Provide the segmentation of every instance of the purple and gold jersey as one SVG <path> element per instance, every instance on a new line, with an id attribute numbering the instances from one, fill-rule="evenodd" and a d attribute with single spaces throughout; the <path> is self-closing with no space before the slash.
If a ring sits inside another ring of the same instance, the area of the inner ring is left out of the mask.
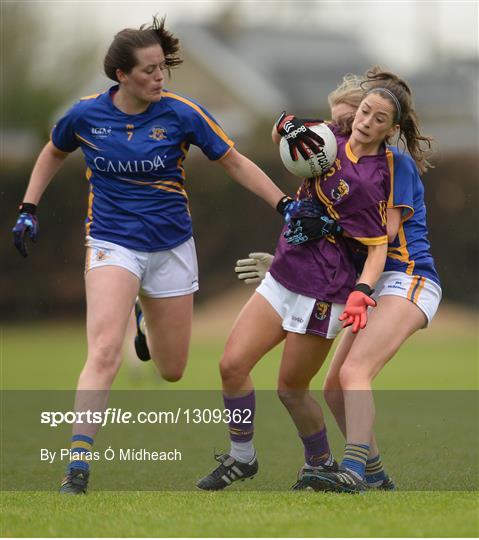
<path id="1" fill-rule="evenodd" d="M 63 152 L 72 152 L 80 146 L 88 168 L 86 174 L 90 187 L 89 202 L 86 223 L 86 234 L 98 239 L 113 242 L 127 248 L 148 252 L 172 249 L 192 237 L 192 226 L 185 186 L 185 173 L 183 164 L 191 144 L 198 146 L 209 159 L 218 160 L 228 152 L 233 144 L 212 116 L 193 100 L 165 90 L 160 101 L 151 104 L 144 113 L 133 115 L 123 113 L 113 104 L 113 94 L 119 89 L 114 85 L 109 91 L 80 99 L 54 127 L 51 136 L 53 144 Z"/>
<path id="2" fill-rule="evenodd" d="M 391 196 L 389 207 L 402 209 L 402 217 L 397 237 L 388 247 L 388 255 L 384 271 L 397 271 L 412 275 L 422 276 L 432 280 L 440 286 L 440 281 L 434 265 L 434 261 L 430 252 L 430 245 L 427 237 L 428 233 L 426 221 L 426 210 L 424 202 L 424 188 L 415 161 L 407 154 L 401 153 L 397 148 L 391 147 L 394 159 Z"/>
<path id="3" fill-rule="evenodd" d="M 305 180 L 297 193 L 297 199 L 309 199 L 323 206 L 329 216 L 337 221 L 352 238 L 364 245 L 379 245 L 387 243 L 386 222 L 386 210 L 391 188 L 388 152 L 384 147 L 379 155 L 357 158 L 350 148 L 347 137 L 339 134 L 335 125 L 331 126 L 335 133 L 338 146 L 337 158 L 332 168 L 323 176 Z M 330 236 L 296 246 L 288 244 L 281 234 L 270 271 L 273 277 L 286 288 L 296 293 L 334 303 L 344 303 L 356 283 L 356 273 L 348 240 L 342 237 L 334 238 Z"/>

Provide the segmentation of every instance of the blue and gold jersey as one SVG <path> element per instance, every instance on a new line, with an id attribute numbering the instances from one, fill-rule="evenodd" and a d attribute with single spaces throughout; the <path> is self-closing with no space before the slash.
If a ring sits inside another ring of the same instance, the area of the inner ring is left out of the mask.
<path id="1" fill-rule="evenodd" d="M 402 153 L 395 147 L 391 147 L 393 158 L 393 168 L 391 194 L 388 206 L 392 208 L 400 208 L 402 212 L 402 218 L 397 237 L 388 247 L 388 254 L 384 271 L 397 271 L 412 275 L 417 275 L 425 277 L 440 285 L 439 279 L 430 250 L 430 245 L 427 237 L 428 233 L 426 219 L 426 209 L 424 201 L 424 188 L 415 162 L 408 154 Z"/>
<path id="2" fill-rule="evenodd" d="M 87 166 L 86 175 L 90 188 L 86 227 L 86 234 L 98 239 L 110 241 L 130 249 L 149 252 L 172 249 L 192 237 L 192 225 L 188 205 L 183 164 L 191 144 L 198 146 L 210 160 L 219 160 L 230 150 L 233 144 L 212 116 L 192 99 L 164 90 L 160 101 L 151 104 L 145 112 L 135 115 L 124 114 L 113 103 L 113 94 L 119 89 L 115 85 L 109 91 L 81 99 L 54 126 L 51 136 L 53 144 L 63 152 L 71 152 L 81 147 Z"/>

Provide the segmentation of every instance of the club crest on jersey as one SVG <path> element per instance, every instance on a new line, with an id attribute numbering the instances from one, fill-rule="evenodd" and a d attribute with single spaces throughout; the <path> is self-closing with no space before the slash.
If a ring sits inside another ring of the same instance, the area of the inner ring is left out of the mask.
<path id="1" fill-rule="evenodd" d="M 111 135 L 112 130 L 111 126 L 107 127 L 92 127 L 91 130 L 92 136 L 97 139 L 104 139 Z"/>
<path id="2" fill-rule="evenodd" d="M 331 191 L 331 197 L 336 201 L 349 194 L 349 185 L 342 179 L 338 182 L 338 186 Z"/>
<path id="3" fill-rule="evenodd" d="M 152 127 L 150 131 L 149 138 L 151 138 L 157 141 L 159 141 L 167 138 L 166 132 L 167 133 L 166 129 L 159 127 Z"/>
<path id="4" fill-rule="evenodd" d="M 326 302 L 317 301 L 316 303 L 316 307 L 315 318 L 322 321 L 322 320 L 326 319 L 330 304 Z"/>

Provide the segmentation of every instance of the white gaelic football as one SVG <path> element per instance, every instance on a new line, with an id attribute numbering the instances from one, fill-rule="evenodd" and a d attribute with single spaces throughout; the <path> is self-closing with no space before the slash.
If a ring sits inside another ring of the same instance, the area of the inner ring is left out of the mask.
<path id="1" fill-rule="evenodd" d="M 324 145 L 320 152 L 316 153 L 311 152 L 311 157 L 306 160 L 298 153 L 298 157 L 297 161 L 293 161 L 290 154 L 288 143 L 284 137 L 281 138 L 279 147 L 281 160 L 288 171 L 299 177 L 305 178 L 319 176 L 328 171 L 335 161 L 337 154 L 337 144 L 336 139 L 332 131 L 325 123 L 310 126 L 308 128 L 321 136 L 324 141 Z"/>

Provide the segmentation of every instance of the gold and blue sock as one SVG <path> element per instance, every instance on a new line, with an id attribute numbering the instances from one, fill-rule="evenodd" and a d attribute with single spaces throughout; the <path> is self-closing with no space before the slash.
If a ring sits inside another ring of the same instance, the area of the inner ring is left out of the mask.
<path id="1" fill-rule="evenodd" d="M 355 474 L 359 479 L 364 479 L 366 464 L 369 453 L 369 445 L 347 443 L 345 446 L 344 456 L 341 464 L 341 468 L 347 469 Z"/>
<path id="2" fill-rule="evenodd" d="M 379 454 L 374 457 L 367 460 L 366 464 L 365 475 L 365 479 L 370 487 L 375 487 L 381 484 L 385 480 L 387 480 L 387 475 L 384 470 L 381 459 Z"/>
<path id="3" fill-rule="evenodd" d="M 69 471 L 74 468 L 81 469 L 87 471 L 89 470 L 89 463 L 92 451 L 94 439 L 86 435 L 77 434 L 72 436 L 70 454 L 71 458 L 68 467 Z"/>

